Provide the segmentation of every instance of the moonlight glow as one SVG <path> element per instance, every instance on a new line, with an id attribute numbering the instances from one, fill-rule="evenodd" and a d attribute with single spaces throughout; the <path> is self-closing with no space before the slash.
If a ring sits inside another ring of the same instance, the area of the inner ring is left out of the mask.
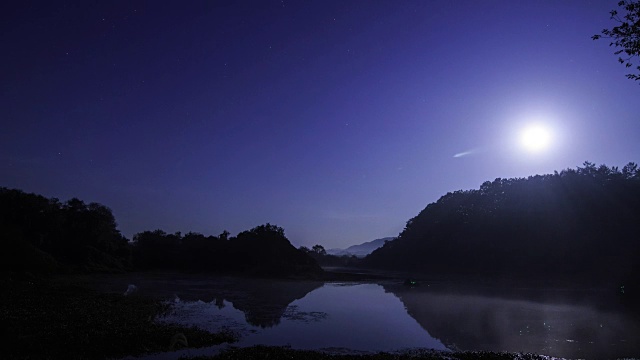
<path id="1" fill-rule="evenodd" d="M 520 142 L 524 149 L 530 152 L 536 153 L 541 152 L 548 148 L 550 144 L 551 140 L 551 134 L 550 130 L 546 127 L 538 124 L 539 125 L 531 125 L 523 129 L 520 136 Z"/>

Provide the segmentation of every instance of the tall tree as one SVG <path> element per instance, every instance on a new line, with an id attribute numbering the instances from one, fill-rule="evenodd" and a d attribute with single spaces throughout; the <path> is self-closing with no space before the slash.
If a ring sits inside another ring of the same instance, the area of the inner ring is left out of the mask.
<path id="1" fill-rule="evenodd" d="M 617 25 L 609 29 L 603 29 L 600 34 L 593 35 L 592 39 L 596 40 L 602 38 L 607 38 L 611 40 L 609 45 L 617 48 L 614 54 L 618 55 L 618 62 L 629 68 L 635 65 L 630 61 L 635 57 L 640 56 L 640 0 L 622 0 L 617 3 L 620 10 L 614 10 L 610 11 L 611 19 L 615 21 Z M 626 75 L 627 78 L 638 81 L 640 78 L 640 66 L 636 66 L 637 74 L 631 73 Z"/>
<path id="2" fill-rule="evenodd" d="M 321 245 L 317 244 L 313 246 L 311 250 L 315 253 L 321 255 L 326 255 L 326 251 L 324 247 Z"/>

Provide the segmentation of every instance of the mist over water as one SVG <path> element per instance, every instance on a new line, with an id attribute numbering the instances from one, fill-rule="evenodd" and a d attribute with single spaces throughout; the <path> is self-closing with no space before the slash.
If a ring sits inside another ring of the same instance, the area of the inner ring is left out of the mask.
<path id="1" fill-rule="evenodd" d="M 637 356 L 640 352 L 640 322 L 637 316 L 616 305 L 614 300 L 594 291 L 542 290 L 512 290 L 470 291 L 462 286 L 448 287 L 424 284 L 411 288 L 394 281 L 375 283 L 329 283 L 226 278 L 196 281 L 184 278 L 169 282 L 149 282 L 138 286 L 141 292 L 159 293 L 153 286 L 160 286 L 174 306 L 174 311 L 160 321 L 196 326 L 212 331 L 227 329 L 237 332 L 242 338 L 232 346 L 273 345 L 304 349 L 349 349 L 353 351 L 392 351 L 410 348 L 427 348 L 441 350 L 477 350 L 527 352 L 570 358 L 608 358 Z M 215 349 L 190 349 L 190 355 L 211 353 Z"/>
<path id="2" fill-rule="evenodd" d="M 400 298 L 411 317 L 415 319 L 434 336 L 438 338 L 449 348 L 455 350 L 479 350 L 521 352 L 530 352 L 568 358 L 605 358 L 631 356 L 640 354 L 640 323 L 636 315 L 630 314 L 615 306 L 615 302 L 602 302 L 602 294 L 596 291 L 545 290 L 505 291 L 501 294 L 467 293 L 405 289 L 398 286 L 385 287 Z"/>

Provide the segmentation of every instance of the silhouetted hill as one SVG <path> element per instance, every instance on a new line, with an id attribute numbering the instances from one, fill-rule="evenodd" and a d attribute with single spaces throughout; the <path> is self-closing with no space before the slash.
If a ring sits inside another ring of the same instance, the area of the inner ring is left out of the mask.
<path id="1" fill-rule="evenodd" d="M 371 241 L 356 245 L 351 246 L 345 249 L 330 249 L 326 252 L 331 255 L 341 256 L 345 255 L 349 256 L 354 255 L 358 257 L 363 257 L 369 254 L 376 249 L 377 249 L 384 245 L 385 242 L 395 239 L 394 237 L 387 237 L 383 238 L 377 239 Z"/>
<path id="2" fill-rule="evenodd" d="M 365 258 L 363 264 L 370 267 L 418 272 L 438 276 L 473 278 L 497 278 L 543 284 L 551 282 L 567 281 L 573 283 L 621 286 L 630 282 L 638 285 L 640 246 L 640 172 L 635 164 L 630 163 L 621 170 L 615 167 L 599 166 L 586 162 L 582 168 L 564 170 L 550 175 L 540 175 L 516 179 L 497 179 L 492 182 L 487 181 L 477 190 L 457 191 L 441 197 L 437 202 L 430 204 L 415 217 L 409 220 L 397 240 L 388 243 Z"/>
<path id="3" fill-rule="evenodd" d="M 131 258 L 127 241 L 117 229 L 115 220 L 110 209 L 103 205 L 96 203 L 85 204 L 82 200 L 74 198 L 64 203 L 55 198 L 49 199 L 39 195 L 26 193 L 20 190 L 0 187 L 0 237 L 3 247 L 1 262 L 3 271 L 21 273 L 45 273 L 57 271 L 65 272 L 86 271 L 121 271 L 128 267 Z"/>
<path id="4" fill-rule="evenodd" d="M 1 271 L 6 274 L 24 274 L 28 273 L 122 271 L 133 269 L 142 270 L 176 270 L 196 272 L 215 272 L 265 276 L 315 276 L 323 272 L 315 260 L 306 253 L 295 248 L 284 235 L 284 229 L 271 224 L 261 225 L 230 238 L 226 231 L 216 237 L 190 232 L 183 236 L 179 233 L 169 234 L 160 230 L 143 232 L 135 235 L 131 243 L 119 231 L 114 217 L 110 209 L 99 203 L 86 203 L 74 197 L 63 204 L 57 199 L 0 187 L 0 239 L 4 248 L 0 257 Z"/>
<path id="5" fill-rule="evenodd" d="M 146 270 L 179 270 L 241 274 L 260 276 L 320 275 L 323 271 L 315 260 L 306 253 L 295 248 L 284 235 L 284 229 L 274 225 L 266 224 L 240 233 L 235 237 L 228 238 L 226 232 L 217 237 L 193 233 L 189 233 L 183 236 L 179 233 L 169 234 L 159 230 L 142 232 L 135 235 L 133 241 L 134 264 L 137 269 Z"/>

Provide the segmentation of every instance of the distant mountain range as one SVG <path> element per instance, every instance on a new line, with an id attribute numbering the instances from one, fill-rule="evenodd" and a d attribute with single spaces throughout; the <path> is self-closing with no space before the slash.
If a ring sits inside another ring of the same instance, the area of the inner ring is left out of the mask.
<path id="1" fill-rule="evenodd" d="M 351 246 L 345 249 L 336 248 L 327 250 L 327 254 L 340 256 L 347 255 L 351 256 L 354 255 L 358 257 L 364 257 L 369 254 L 373 251 L 383 246 L 385 242 L 390 241 L 395 239 L 395 237 L 385 237 L 360 244 Z"/>

